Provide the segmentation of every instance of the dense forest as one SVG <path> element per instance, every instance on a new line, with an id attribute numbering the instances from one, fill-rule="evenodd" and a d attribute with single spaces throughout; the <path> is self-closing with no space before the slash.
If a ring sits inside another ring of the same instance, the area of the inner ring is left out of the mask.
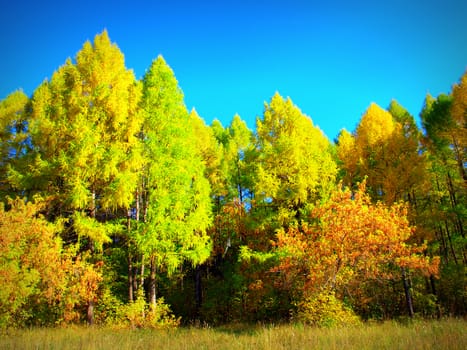
<path id="1" fill-rule="evenodd" d="M 467 241 L 465 235 L 467 180 L 467 74 L 463 75 L 448 95 L 426 96 L 419 123 L 394 99 L 386 109 L 371 103 L 353 132 L 342 130 L 333 142 L 289 99 L 275 93 L 258 118 L 253 132 L 237 114 L 226 127 L 216 120 L 208 126 L 195 110 L 188 111 L 173 71 L 161 56 L 154 60 L 140 81 L 125 66 L 124 55 L 104 30 L 55 72 L 28 97 L 21 91 L 14 92 L 0 102 L 0 322 L 0 328 L 84 323 L 117 325 L 127 327 L 172 327 L 181 323 L 200 322 L 216 325 L 232 322 L 301 322 L 318 326 L 407 317 L 436 317 L 467 314 Z"/>

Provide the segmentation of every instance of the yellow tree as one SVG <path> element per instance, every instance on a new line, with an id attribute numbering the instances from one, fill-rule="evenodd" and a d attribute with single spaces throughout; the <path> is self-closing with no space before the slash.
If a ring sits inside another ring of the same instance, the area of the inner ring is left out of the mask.
<path id="1" fill-rule="evenodd" d="M 402 199 L 409 200 L 414 197 L 414 192 L 421 184 L 420 180 L 424 178 L 426 163 L 424 155 L 420 151 L 420 134 L 411 116 L 396 101 L 392 101 L 388 112 L 377 105 L 372 103 L 363 115 L 353 135 L 343 131 L 338 139 L 338 148 L 337 152 L 344 172 L 344 180 L 349 186 L 363 180 L 366 176 L 368 189 L 374 199 L 381 199 L 386 203 L 390 204 Z"/>
<path id="2" fill-rule="evenodd" d="M 461 78 L 459 83 L 454 85 L 452 91 L 453 102 L 452 103 L 452 119 L 454 123 L 453 132 L 451 133 L 452 143 L 460 173 L 465 182 L 467 182 L 467 174 L 466 170 L 467 154 L 466 156 L 467 148 L 467 70 Z"/>
<path id="3" fill-rule="evenodd" d="M 9 201 L 7 205 L 0 203 L 0 281 L 2 287 L 0 291 L 0 328 L 15 326 L 24 326 L 27 322 L 31 324 L 52 324 L 59 320 L 64 310 L 60 307 L 63 294 L 66 290 L 68 266 L 71 261 L 62 253 L 62 240 L 55 235 L 61 230 L 60 224 L 53 224 L 46 221 L 39 211 L 43 209 L 44 203 L 33 203 L 18 199 Z"/>
<path id="4" fill-rule="evenodd" d="M 290 98 L 285 99 L 276 93 L 265 107 L 263 117 L 257 119 L 257 133 L 256 156 L 254 161 L 256 165 L 254 190 L 256 205 L 272 208 L 276 216 L 274 220 L 284 224 L 300 217 L 301 211 L 309 203 L 327 194 L 334 184 L 337 168 L 331 152 L 331 145 L 329 141 L 318 127 L 314 126 L 312 120 L 301 112 L 299 108 L 295 106 Z"/>
<path id="5" fill-rule="evenodd" d="M 126 68 L 123 55 L 117 46 L 110 41 L 106 31 L 96 36 L 93 43 L 86 42 L 76 56 L 76 64 L 70 59 L 54 73 L 50 81 L 46 81 L 35 91 L 31 105 L 29 129 L 33 150 L 28 157 L 29 164 L 26 172 L 20 170 L 12 171 L 10 176 L 18 187 L 30 193 L 37 191 L 53 199 L 48 211 L 51 217 L 65 216 L 70 217 L 73 229 L 91 250 L 99 249 L 102 244 L 110 241 L 109 234 L 114 227 L 97 222 L 98 217 L 122 209 L 126 211 L 133 201 L 142 161 L 140 141 L 138 137 L 142 122 L 138 109 L 141 91 L 132 71 Z M 94 299 L 89 299 L 88 322 L 93 323 Z"/>
<path id="6" fill-rule="evenodd" d="M 188 116 L 194 132 L 194 137 L 197 149 L 201 155 L 205 166 L 205 176 L 209 181 L 211 189 L 211 195 L 215 198 L 219 200 L 227 195 L 224 166 L 224 145 L 217 140 L 211 127 L 207 126 L 202 118 L 198 114 L 194 108 Z"/>
<path id="7" fill-rule="evenodd" d="M 337 156 L 339 160 L 339 168 L 341 172 L 342 180 L 346 186 L 353 187 L 355 183 L 359 180 L 358 175 L 358 156 L 357 149 L 355 141 L 355 137 L 349 132 L 343 128 L 339 134 L 337 141 Z"/>
<path id="8" fill-rule="evenodd" d="M 27 137 L 26 128 L 26 116 L 25 109 L 29 99 L 22 91 L 16 91 L 9 95 L 4 100 L 0 101 L 0 199 L 3 199 L 7 194 L 11 194 L 12 190 L 8 178 L 8 170 L 9 166 L 18 166 L 18 160 L 22 157 L 26 147 L 25 142 Z"/>

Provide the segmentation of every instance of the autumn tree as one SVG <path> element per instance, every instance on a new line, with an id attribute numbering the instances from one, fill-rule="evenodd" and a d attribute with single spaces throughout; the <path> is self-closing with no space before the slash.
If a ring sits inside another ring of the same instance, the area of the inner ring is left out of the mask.
<path id="1" fill-rule="evenodd" d="M 0 202 L 0 282 L 2 286 L 0 290 L 0 328 L 30 324 L 54 322 L 59 318 L 60 312 L 54 311 L 54 306 L 60 303 L 61 295 L 66 287 L 64 266 L 66 260 L 62 256 L 62 242 L 56 235 L 61 228 L 59 223 L 53 224 L 46 221 L 38 212 L 43 208 L 43 203 L 26 203 L 22 199 L 10 200 L 6 206 Z"/>
<path id="2" fill-rule="evenodd" d="M 137 137 L 141 124 L 141 119 L 137 108 L 141 91 L 135 80 L 133 72 L 125 67 L 123 54 L 105 32 L 95 37 L 93 45 L 87 41 L 76 56 L 76 64 L 70 59 L 54 73 L 50 82 L 46 81 L 36 90 L 32 99 L 29 121 L 29 133 L 33 150 L 23 160 L 28 163 L 27 172 L 15 169 L 10 173 L 15 185 L 30 194 L 37 192 L 50 197 L 52 205 L 48 209 L 48 214 L 52 219 L 63 215 L 69 218 L 75 234 L 93 250 L 110 241 L 106 224 L 98 224 L 95 220 L 103 221 L 102 217 L 120 209 L 128 209 L 133 200 L 141 162 L 140 141 Z M 89 323 L 93 322 L 93 302 L 89 301 Z"/>
<path id="3" fill-rule="evenodd" d="M 335 184 L 337 169 L 333 154 L 332 146 L 321 130 L 313 124 L 310 118 L 303 114 L 298 107 L 294 105 L 290 98 L 285 99 L 276 93 L 269 103 L 265 103 L 263 117 L 257 119 L 255 140 L 249 161 L 252 171 L 251 191 L 252 195 L 251 206 L 248 211 L 247 228 L 240 250 L 241 269 L 246 291 L 242 295 L 245 307 L 255 320 L 262 317 L 282 317 L 288 313 L 288 295 L 273 287 L 274 278 L 269 272 L 272 262 L 268 259 L 260 259 L 261 263 L 250 260 L 250 250 L 256 254 L 267 256 L 271 250 L 271 244 L 277 229 L 294 225 L 308 220 L 307 212 L 312 208 L 316 201 L 323 200 L 328 196 Z"/>
<path id="4" fill-rule="evenodd" d="M 185 260 L 195 265 L 200 264 L 210 256 L 211 243 L 205 232 L 211 222 L 211 206 L 209 181 L 205 178 L 205 168 L 200 154 L 197 149 L 192 126 L 183 99 L 183 95 L 172 70 L 160 55 L 151 65 L 143 79 L 143 95 L 141 103 L 144 119 L 142 136 L 145 144 L 145 157 L 150 160 L 147 165 L 144 174 L 145 191 L 147 195 L 147 213 L 137 241 L 141 250 L 150 260 L 150 303 L 156 306 L 156 272 L 163 269 L 171 275 Z"/>
<path id="5" fill-rule="evenodd" d="M 298 311 L 307 311 L 306 301 L 318 297 L 322 297 L 323 293 L 333 293 L 341 299 L 345 296 L 353 301 L 358 295 L 360 286 L 368 280 L 387 279 L 397 279 L 401 272 L 396 268 L 415 269 L 427 274 L 437 274 L 439 259 L 426 257 L 423 253 L 426 248 L 424 244 L 418 245 L 408 243 L 414 231 L 407 218 L 407 207 L 400 203 L 386 205 L 380 202 L 373 204 L 363 182 L 354 194 L 347 188 L 339 187 L 332 195 L 330 200 L 314 208 L 311 214 L 310 222 L 280 230 L 277 234 L 277 248 L 281 263 L 272 270 L 279 274 L 277 285 L 290 291 L 300 302 L 299 306 L 306 309 Z"/>
<path id="6" fill-rule="evenodd" d="M 309 203 L 326 195 L 334 184 L 337 168 L 331 152 L 331 144 L 320 129 L 314 125 L 311 119 L 302 113 L 298 107 L 294 105 L 290 98 L 285 99 L 276 93 L 265 107 L 263 117 L 257 119 L 256 132 L 257 132 L 255 181 L 254 190 L 256 205 L 273 208 L 276 217 L 273 219 L 281 223 L 286 223 L 300 217 L 302 209 Z"/>
<path id="7" fill-rule="evenodd" d="M 211 195 L 214 199 L 216 208 L 220 206 L 223 198 L 225 198 L 227 193 L 225 161 L 224 159 L 225 153 L 225 147 L 215 136 L 213 128 L 205 124 L 204 120 L 199 116 L 194 108 L 189 114 L 189 118 L 194 134 L 195 146 L 201 157 L 204 164 L 206 178 L 209 182 L 211 190 Z"/>
<path id="8" fill-rule="evenodd" d="M 76 65 L 70 59 L 54 74 L 50 82 L 45 82 L 34 92 L 29 130 L 34 151 L 33 157 L 34 169 L 30 174 L 19 174 L 18 179 L 27 181 L 17 181 L 26 188 L 33 182 L 41 187 L 36 189 L 57 197 L 57 201 L 70 208 L 88 211 L 92 217 L 96 216 L 97 207 L 114 210 L 118 208 L 127 208 L 132 201 L 140 158 L 137 137 L 141 121 L 137 111 L 137 105 L 140 92 L 132 71 L 125 69 L 124 56 L 116 45 L 111 43 L 106 31 L 95 37 L 94 45 L 87 41 L 76 57 Z"/>
<path id="9" fill-rule="evenodd" d="M 26 120 L 26 107 L 29 101 L 28 97 L 21 91 L 16 91 L 6 97 L 4 100 L 0 101 L 0 199 L 2 199 L 8 194 L 12 194 L 12 189 L 9 183 L 8 174 L 9 166 L 18 166 L 17 162 L 22 157 L 26 147 L 25 143 L 27 139 Z"/>
<path id="10" fill-rule="evenodd" d="M 354 135 L 345 129 L 342 129 L 339 134 L 337 140 L 337 155 L 339 163 L 340 178 L 345 185 L 352 188 L 361 178 L 359 171 L 359 156 L 357 150 L 355 139 Z"/>
<path id="11" fill-rule="evenodd" d="M 425 174 L 426 164 L 424 157 L 420 152 L 420 134 L 412 116 L 393 99 L 388 112 L 372 102 L 362 117 L 353 135 L 343 130 L 337 140 L 338 148 L 337 152 L 344 172 L 344 179 L 345 183 L 352 186 L 367 177 L 367 185 L 374 199 L 380 199 L 390 204 L 402 199 L 407 200 L 412 199 Z"/>
<path id="12" fill-rule="evenodd" d="M 453 150 L 456 158 L 459 171 L 465 182 L 467 182 L 467 173 L 466 169 L 467 155 L 467 92 L 467 70 L 460 79 L 459 83 L 454 85 L 452 89 L 452 98 L 453 96 L 452 110 L 453 132 L 451 133 Z"/>

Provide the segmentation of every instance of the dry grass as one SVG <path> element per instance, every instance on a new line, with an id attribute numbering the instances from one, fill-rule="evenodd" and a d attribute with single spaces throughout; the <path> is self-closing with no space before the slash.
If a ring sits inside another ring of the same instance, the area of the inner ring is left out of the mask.
<path id="1" fill-rule="evenodd" d="M 394 322 L 379 324 L 367 324 L 356 327 L 325 329 L 310 328 L 298 325 L 264 326 L 250 326 L 234 325 L 217 328 L 183 328 L 171 331 L 137 330 L 118 330 L 106 328 L 79 328 L 14 330 L 1 335 L 0 349 L 170 349 L 277 349 L 411 349 L 467 349 L 467 324 L 466 320 L 447 319 L 440 321 L 416 321 L 405 325 Z"/>

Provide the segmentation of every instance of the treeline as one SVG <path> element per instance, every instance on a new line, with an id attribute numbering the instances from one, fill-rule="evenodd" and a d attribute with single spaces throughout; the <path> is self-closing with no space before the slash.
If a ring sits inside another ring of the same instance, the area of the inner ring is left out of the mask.
<path id="1" fill-rule="evenodd" d="M 419 315 L 425 317 L 466 314 L 467 306 L 465 221 L 466 217 L 466 157 L 467 73 L 448 95 L 427 96 L 421 115 L 421 131 L 412 116 L 394 100 L 386 110 L 371 103 L 353 133 L 343 130 L 332 143 L 292 101 L 275 94 L 257 120 L 254 133 L 237 114 L 226 128 L 217 120 L 208 127 L 196 112 L 187 110 L 175 75 L 161 56 L 154 60 L 140 82 L 125 65 L 124 56 L 105 31 L 88 42 L 29 97 L 17 90 L 0 102 L 0 284 L 0 328 L 36 325 L 52 325 L 83 322 L 136 327 L 168 327 L 194 321 L 213 323 L 297 320 L 318 326 Z"/>

